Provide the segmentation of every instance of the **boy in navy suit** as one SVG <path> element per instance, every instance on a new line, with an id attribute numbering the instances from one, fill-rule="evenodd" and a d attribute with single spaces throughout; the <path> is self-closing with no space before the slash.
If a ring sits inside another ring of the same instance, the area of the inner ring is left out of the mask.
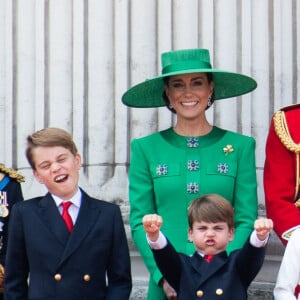
<path id="1" fill-rule="evenodd" d="M 70 134 L 59 128 L 46 128 L 28 136 L 26 154 L 28 161 L 32 168 L 36 179 L 47 187 L 48 193 L 44 196 L 35 198 L 15 204 L 12 210 L 6 260 L 5 287 L 4 295 L 6 300 L 24 299 L 89 300 L 113 300 L 117 299 L 128 300 L 131 290 L 131 276 L 129 252 L 121 212 L 117 205 L 93 198 L 84 192 L 78 185 L 81 157 Z"/>
<path id="2" fill-rule="evenodd" d="M 159 215 L 153 214 L 144 216 L 143 221 L 143 225 L 147 235 L 148 242 L 153 252 L 157 264 L 164 277 L 177 292 L 178 300 L 183 299 L 225 299 L 229 300 L 236 299 L 242 300 L 247 298 L 247 288 L 258 273 L 263 263 L 265 252 L 265 246 L 267 242 L 269 234 L 273 227 L 273 222 L 269 219 L 256 219 L 254 226 L 255 229 L 242 249 L 234 251 L 228 256 L 225 249 L 234 236 L 234 214 L 233 209 L 230 203 L 219 195 L 213 194 L 200 197 L 194 200 L 191 204 L 188 211 L 188 218 L 189 226 L 188 235 L 189 241 L 194 243 L 196 251 L 192 257 L 181 253 L 177 253 L 171 244 L 159 229 L 162 227 L 163 220 Z"/>

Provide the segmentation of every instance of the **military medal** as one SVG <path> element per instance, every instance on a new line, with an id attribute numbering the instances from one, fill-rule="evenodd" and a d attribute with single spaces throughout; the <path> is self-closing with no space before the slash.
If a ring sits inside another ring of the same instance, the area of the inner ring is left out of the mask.
<path id="1" fill-rule="evenodd" d="M 6 206 L 2 204 L 1 206 L 0 204 L 0 217 L 7 217 L 9 213 L 9 212 Z"/>
<path id="2" fill-rule="evenodd" d="M 9 211 L 7 207 L 8 206 L 7 199 L 7 195 L 5 191 L 4 192 L 0 191 L 0 217 L 4 217 L 4 218 L 8 216 L 9 215 Z"/>

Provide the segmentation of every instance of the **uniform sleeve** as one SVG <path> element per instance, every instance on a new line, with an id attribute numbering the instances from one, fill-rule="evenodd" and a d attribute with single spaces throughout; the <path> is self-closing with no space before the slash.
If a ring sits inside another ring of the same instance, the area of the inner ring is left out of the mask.
<path id="1" fill-rule="evenodd" d="M 8 203 L 9 215 L 8 216 L 4 218 L 0 218 L 0 221 L 4 223 L 3 230 L 0 234 L 1 237 L 2 235 L 2 248 L 0 252 L 0 263 L 5 266 L 5 259 L 7 246 L 8 232 L 8 226 L 10 218 L 12 208 L 14 204 L 18 202 L 23 201 L 23 196 L 22 192 L 21 185 L 20 183 L 12 179 L 11 179 L 7 186 L 3 190 L 7 192 L 7 199 Z"/>
<path id="2" fill-rule="evenodd" d="M 242 248 L 253 229 L 254 222 L 257 217 L 258 204 L 257 193 L 256 167 L 255 162 L 255 141 L 253 138 L 249 138 L 245 144 L 240 155 L 238 165 L 236 179 L 233 202 L 234 212 L 235 233 L 234 240 L 228 245 L 227 252 L 229 253 L 237 249 Z"/>
<path id="3" fill-rule="evenodd" d="M 156 265 L 152 252 L 147 242 L 144 230 L 142 224 L 142 219 L 145 214 L 151 214 L 156 212 L 152 178 L 150 172 L 148 161 L 141 148 L 138 140 L 133 140 L 131 144 L 131 155 L 129 175 L 129 189 L 130 211 L 130 223 L 133 240 L 144 261 L 144 262 L 155 282 L 158 284 L 162 277 L 162 276 Z"/>
<path id="4" fill-rule="evenodd" d="M 294 204 L 295 180 L 295 154 L 286 149 L 279 139 L 275 131 L 273 120 L 272 120 L 266 144 L 266 156 L 264 170 L 264 186 L 265 194 L 266 210 L 268 217 L 272 219 L 274 223 L 274 230 L 285 245 L 288 240 L 281 237 L 284 233 L 300 225 L 300 212 Z"/>
<path id="5" fill-rule="evenodd" d="M 300 230 L 298 230 L 293 232 L 293 233 L 287 244 L 281 264 L 278 274 L 277 280 L 275 285 L 274 294 L 275 300 L 288 300 L 286 299 L 292 300 L 297 298 L 294 295 L 295 288 L 299 282 L 300 272 L 299 256 L 300 254 L 300 242 L 299 244 L 300 236 Z"/>

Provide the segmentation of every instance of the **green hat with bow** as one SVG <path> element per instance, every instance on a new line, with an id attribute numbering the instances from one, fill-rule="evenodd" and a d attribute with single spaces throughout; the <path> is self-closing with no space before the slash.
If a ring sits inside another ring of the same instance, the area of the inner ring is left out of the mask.
<path id="1" fill-rule="evenodd" d="M 208 49 L 188 49 L 166 52 L 161 55 L 162 69 L 162 74 L 158 76 L 148 79 L 132 87 L 123 94 L 122 101 L 125 105 L 132 107 L 140 107 L 142 108 L 166 106 L 162 95 L 164 91 L 164 78 L 176 75 L 196 73 L 212 73 L 214 84 L 214 99 L 219 100 L 242 95 L 252 91 L 257 87 L 256 81 L 251 77 L 241 74 L 212 68 L 210 61 L 210 57 Z"/>

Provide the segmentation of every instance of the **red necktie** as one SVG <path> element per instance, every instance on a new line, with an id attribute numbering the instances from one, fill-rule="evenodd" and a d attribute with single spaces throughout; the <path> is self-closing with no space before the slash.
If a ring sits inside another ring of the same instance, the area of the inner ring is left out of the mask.
<path id="1" fill-rule="evenodd" d="M 204 258 L 208 263 L 213 259 L 214 255 L 205 255 Z"/>
<path id="2" fill-rule="evenodd" d="M 69 208 L 72 204 L 72 202 L 68 201 L 66 202 L 62 202 L 62 204 L 61 204 L 63 208 L 62 217 L 65 223 L 66 223 L 67 229 L 68 229 L 70 233 L 71 232 L 73 228 L 73 222 L 71 217 L 68 211 Z"/>

